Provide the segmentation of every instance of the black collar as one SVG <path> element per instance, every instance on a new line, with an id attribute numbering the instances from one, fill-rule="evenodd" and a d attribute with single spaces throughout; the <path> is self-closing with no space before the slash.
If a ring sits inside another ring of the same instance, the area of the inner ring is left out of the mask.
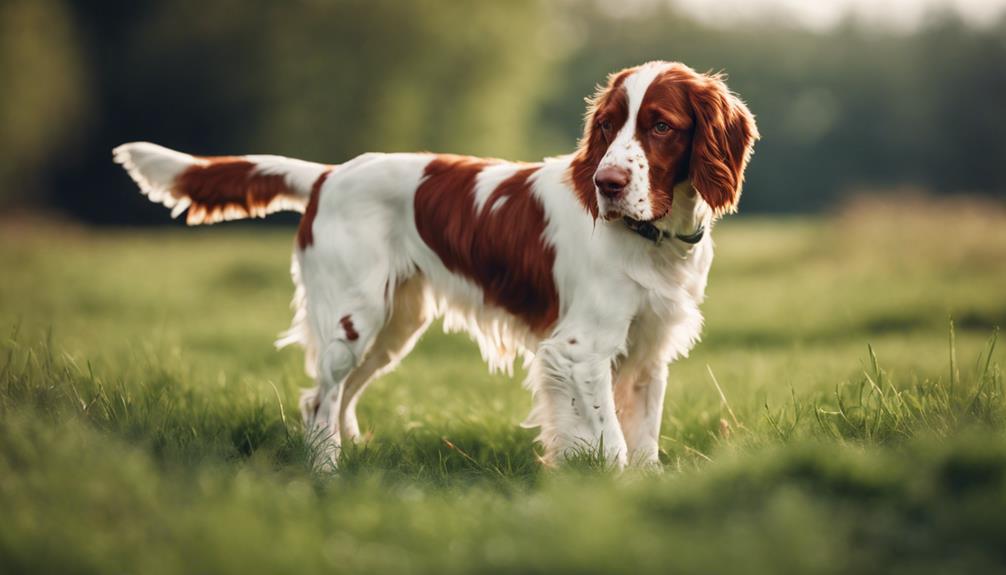
<path id="1" fill-rule="evenodd" d="M 632 231 L 644 238 L 658 245 L 664 240 L 673 237 L 688 244 L 694 245 L 702 240 L 705 232 L 704 226 L 700 224 L 697 230 L 693 233 L 688 235 L 676 234 L 671 234 L 658 228 L 650 222 L 643 222 L 624 218 L 625 225 Z"/>

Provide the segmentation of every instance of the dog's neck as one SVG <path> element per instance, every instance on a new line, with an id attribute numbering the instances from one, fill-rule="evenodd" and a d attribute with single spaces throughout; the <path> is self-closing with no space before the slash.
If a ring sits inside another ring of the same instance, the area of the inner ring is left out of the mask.
<path id="1" fill-rule="evenodd" d="M 696 243 L 701 240 L 701 236 L 709 232 L 712 224 L 712 211 L 708 205 L 696 192 L 690 180 L 684 180 L 673 187 L 672 194 L 673 199 L 671 208 L 665 216 L 650 223 L 660 234 L 664 238 L 677 238 L 688 243 Z"/>

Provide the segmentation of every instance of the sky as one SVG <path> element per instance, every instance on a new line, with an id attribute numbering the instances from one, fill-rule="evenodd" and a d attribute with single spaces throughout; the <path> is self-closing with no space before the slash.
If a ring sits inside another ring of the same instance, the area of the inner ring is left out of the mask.
<path id="1" fill-rule="evenodd" d="M 768 15 L 790 18 L 800 25 L 817 30 L 827 30 L 838 24 L 849 14 L 853 14 L 860 20 L 880 27 L 909 32 L 925 22 L 927 16 L 934 11 L 954 10 L 958 12 L 965 21 L 976 26 L 988 25 L 1000 18 L 1006 8 L 1006 0 L 675 0 L 676 4 L 693 16 L 705 22 L 712 24 L 764 19 Z"/>

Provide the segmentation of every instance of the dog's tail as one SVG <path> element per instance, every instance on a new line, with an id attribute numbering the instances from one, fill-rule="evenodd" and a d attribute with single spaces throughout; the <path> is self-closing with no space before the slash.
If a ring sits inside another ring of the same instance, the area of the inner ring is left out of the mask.
<path id="1" fill-rule="evenodd" d="M 172 216 L 176 217 L 187 210 L 186 223 L 190 225 L 214 223 L 225 220 L 263 217 L 273 212 L 284 210 L 303 212 L 313 191 L 323 183 L 333 166 L 269 155 L 203 157 L 184 154 L 146 141 L 122 144 L 113 150 L 114 160 L 123 166 L 149 199 L 172 209 Z"/>

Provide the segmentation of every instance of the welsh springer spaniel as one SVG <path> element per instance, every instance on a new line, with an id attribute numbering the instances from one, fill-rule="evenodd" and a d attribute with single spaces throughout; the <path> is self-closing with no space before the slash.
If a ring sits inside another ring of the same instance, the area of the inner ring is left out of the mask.
<path id="1" fill-rule="evenodd" d="M 711 225 L 720 215 L 735 211 L 757 130 L 751 113 L 718 76 L 701 74 L 680 63 L 652 62 L 612 74 L 590 103 L 584 135 L 575 154 L 529 163 L 426 153 L 365 154 L 336 166 L 266 155 L 199 157 L 147 143 L 129 143 L 116 148 L 113 155 L 150 199 L 187 215 L 188 225 L 262 216 L 280 209 L 303 211 L 291 267 L 296 291 L 293 325 L 276 344 L 301 344 L 306 352 L 306 369 L 318 384 L 300 399 L 307 430 L 324 436 L 328 464 L 334 465 L 341 442 L 361 437 L 355 408 L 367 383 L 396 366 L 434 319 L 442 316 L 446 329 L 469 332 L 491 369 L 511 372 L 515 357 L 522 356 L 534 405 L 524 425 L 539 428 L 546 463 L 596 448 L 612 463 L 658 463 L 658 442 L 669 362 L 686 355 L 699 339 L 702 324 L 701 305 L 713 256 Z"/>

